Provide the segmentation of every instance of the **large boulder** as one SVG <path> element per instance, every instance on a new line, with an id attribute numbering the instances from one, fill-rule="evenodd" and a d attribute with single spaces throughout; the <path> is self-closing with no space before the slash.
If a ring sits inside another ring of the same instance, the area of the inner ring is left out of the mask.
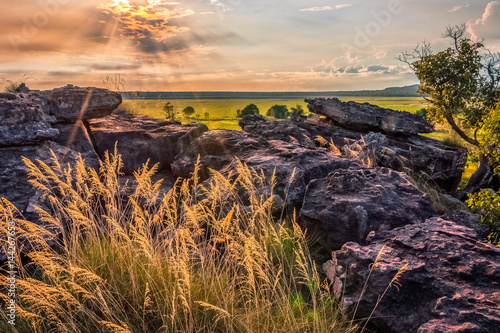
<path id="1" fill-rule="evenodd" d="M 91 135 L 95 141 L 97 151 L 102 159 L 106 151 L 113 152 L 116 144 L 118 152 L 122 155 L 124 165 L 122 171 L 127 174 L 131 174 L 139 168 L 149 160 L 151 166 L 159 162 L 159 170 L 170 170 L 170 165 L 174 162 L 174 157 L 187 148 L 195 139 L 208 130 L 206 125 L 198 123 L 192 123 L 188 125 L 142 116 L 136 116 L 124 114 L 114 114 L 104 118 L 90 120 Z"/>
<path id="2" fill-rule="evenodd" d="M 324 178 L 313 180 L 308 184 L 299 218 L 299 222 L 303 228 L 308 230 L 309 234 L 314 235 L 325 248 L 338 249 L 346 242 L 353 241 L 364 244 L 369 232 L 388 230 L 404 225 L 414 223 L 420 223 L 431 216 L 433 212 L 429 198 L 415 186 L 409 182 L 405 174 L 386 168 L 368 168 L 352 167 L 334 171 Z"/>
<path id="3" fill-rule="evenodd" d="M 59 134 L 58 130 L 51 127 L 46 118 L 42 109 L 39 105 L 33 103 L 29 100 L 13 94 L 0 94 L 0 146 L 25 145 L 36 144 L 55 137 Z"/>
<path id="4" fill-rule="evenodd" d="M 409 332 L 429 333 L 460 332 L 497 332 L 500 325 L 500 249 L 492 245 L 482 243 L 473 230 L 439 218 L 432 218 L 420 224 L 412 224 L 373 236 L 374 240 L 370 245 L 362 246 L 356 243 L 347 243 L 340 250 L 333 252 L 331 261 L 325 263 L 323 267 L 328 277 L 333 283 L 333 290 L 340 303 L 344 313 L 361 318 L 371 317 L 371 323 L 380 332 L 404 333 Z"/>
<path id="5" fill-rule="evenodd" d="M 42 91 L 30 90 L 27 88 L 19 89 L 19 93 L 39 105 L 47 115 L 55 118 L 57 122 L 70 123 L 79 120 L 84 120 L 105 117 L 111 114 L 122 102 L 122 98 L 120 94 L 106 89 L 88 87 L 84 88 L 71 85 L 51 90 Z"/>
<path id="6" fill-rule="evenodd" d="M 262 170 L 267 177 L 274 175 L 276 179 L 276 194 L 282 198 L 287 206 L 301 207 L 306 187 L 311 180 L 324 177 L 332 171 L 358 164 L 333 154 L 325 149 L 307 147 L 278 140 L 272 140 L 268 141 L 261 137 L 238 131 L 220 130 L 211 130 L 195 140 L 185 152 L 179 155 L 172 165 L 174 176 L 181 177 L 189 177 L 193 172 L 196 161 L 199 155 L 201 164 L 200 176 L 206 179 L 209 175 L 209 168 L 218 170 L 225 174 L 235 170 L 237 166 L 236 158 L 250 167 L 258 171 Z"/>
<path id="7" fill-rule="evenodd" d="M 367 103 L 343 102 L 336 98 L 329 99 L 317 98 L 315 99 L 306 99 L 310 112 L 325 116 L 341 127 L 356 131 L 373 131 L 406 136 L 422 133 L 429 133 L 434 131 L 434 127 L 421 117 L 407 112 L 391 110 Z"/>

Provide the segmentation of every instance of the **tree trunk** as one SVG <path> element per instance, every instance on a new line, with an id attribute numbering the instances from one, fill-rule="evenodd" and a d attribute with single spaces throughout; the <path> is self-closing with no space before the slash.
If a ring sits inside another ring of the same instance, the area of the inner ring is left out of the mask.
<path id="1" fill-rule="evenodd" d="M 466 200 L 468 194 L 477 193 L 480 189 L 487 188 L 493 188 L 494 190 L 498 190 L 499 182 L 499 177 L 494 174 L 494 168 L 490 164 L 486 156 L 482 155 L 480 157 L 480 162 L 479 166 L 476 170 L 472 175 L 466 187 L 461 191 L 459 191 L 458 196 L 461 200 Z"/>

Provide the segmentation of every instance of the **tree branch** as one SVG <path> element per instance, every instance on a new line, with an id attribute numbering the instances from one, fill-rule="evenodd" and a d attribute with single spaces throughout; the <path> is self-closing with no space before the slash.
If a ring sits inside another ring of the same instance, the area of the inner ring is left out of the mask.
<path id="1" fill-rule="evenodd" d="M 463 130 L 459 128 L 454 119 L 453 116 L 447 114 L 446 119 L 451 126 L 454 131 L 457 132 L 458 135 L 467 142 L 477 147 L 479 147 L 479 141 L 478 141 L 467 136 Z"/>

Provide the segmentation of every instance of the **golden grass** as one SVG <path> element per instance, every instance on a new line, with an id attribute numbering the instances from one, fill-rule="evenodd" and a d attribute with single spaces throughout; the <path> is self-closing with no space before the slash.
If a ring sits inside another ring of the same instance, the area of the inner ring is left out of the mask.
<path id="1" fill-rule="evenodd" d="M 144 166 L 134 174 L 137 187 L 132 195 L 125 197 L 123 188 L 119 186 L 121 158 L 116 154 L 107 155 L 98 172 L 86 167 L 81 158 L 74 167 L 60 165 L 54 156 L 54 167 L 25 160 L 29 170 L 30 183 L 44 193 L 44 198 L 51 204 L 53 213 L 38 207 L 37 211 L 48 228 L 43 228 L 22 219 L 13 205 L 4 200 L 0 204 L 0 246 L 5 252 L 8 221 L 16 220 L 18 236 L 31 246 L 30 264 L 17 263 L 19 272 L 16 327 L 5 324 L 6 312 L 0 312 L 0 331 L 5 332 L 286 332 L 353 332 L 359 327 L 342 318 L 328 288 L 329 284 L 321 278 L 309 252 L 305 236 L 295 221 L 274 221 L 271 212 L 274 200 L 271 194 L 275 181 L 273 176 L 270 180 L 239 162 L 237 173 L 226 177 L 213 170 L 210 182 L 199 184 L 196 171 L 191 179 L 180 181 L 165 196 L 159 197 L 160 182 L 152 183 L 151 178 L 157 168 Z M 6 281 L 1 279 L 0 291 L 4 290 Z M 58 246 L 49 246 L 49 241 L 56 242 Z M 0 292 L 0 298 L 6 299 L 6 295 Z"/>

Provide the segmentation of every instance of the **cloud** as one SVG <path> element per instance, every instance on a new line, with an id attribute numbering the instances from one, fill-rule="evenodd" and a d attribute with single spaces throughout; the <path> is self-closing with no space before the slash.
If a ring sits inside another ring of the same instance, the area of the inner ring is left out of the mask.
<path id="1" fill-rule="evenodd" d="M 467 5 L 462 5 L 453 7 L 452 9 L 448 10 L 448 12 L 454 12 L 458 11 L 463 8 L 466 8 L 470 6 L 469 4 L 465 4 Z"/>
<path id="2" fill-rule="evenodd" d="M 493 1 L 488 3 L 483 14 L 481 18 L 474 21 L 469 21 L 468 26 L 468 31 L 471 35 L 473 39 L 479 39 L 484 38 L 488 40 L 491 39 L 500 39 L 500 31 L 498 23 L 500 20 L 500 1 Z"/>
<path id="3" fill-rule="evenodd" d="M 327 11 L 332 10 L 334 9 L 330 6 L 326 6 L 322 7 L 317 7 L 305 8 L 298 10 L 301 11 L 307 11 L 311 12 L 322 11 Z"/>
<path id="4" fill-rule="evenodd" d="M 339 9 L 352 6 L 352 4 L 341 4 L 333 7 L 329 6 L 317 7 L 304 8 L 299 10 L 300 11 L 314 12 L 323 11 L 330 11 L 334 9 L 338 10 Z"/>

